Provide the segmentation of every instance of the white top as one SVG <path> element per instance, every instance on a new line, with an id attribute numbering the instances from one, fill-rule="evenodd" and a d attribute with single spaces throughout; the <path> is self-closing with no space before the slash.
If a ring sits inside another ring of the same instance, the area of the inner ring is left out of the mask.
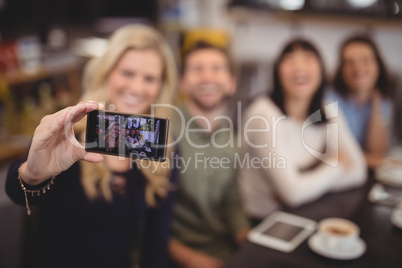
<path id="1" fill-rule="evenodd" d="M 257 218 L 263 218 L 273 211 L 279 208 L 281 203 L 294 207 L 313 201 L 329 191 L 339 191 L 363 185 L 366 179 L 367 171 L 364 156 L 358 144 L 352 136 L 342 116 L 337 108 L 337 103 L 325 106 L 326 116 L 331 119 L 326 123 L 310 125 L 313 120 L 314 116 L 303 122 L 284 115 L 271 99 L 265 97 L 257 100 L 252 104 L 246 113 L 243 122 L 242 144 L 243 152 L 241 160 L 243 165 L 240 169 L 240 187 L 244 201 L 244 206 L 248 215 Z M 347 164 L 338 164 L 338 150 L 340 158 L 347 159 Z"/>

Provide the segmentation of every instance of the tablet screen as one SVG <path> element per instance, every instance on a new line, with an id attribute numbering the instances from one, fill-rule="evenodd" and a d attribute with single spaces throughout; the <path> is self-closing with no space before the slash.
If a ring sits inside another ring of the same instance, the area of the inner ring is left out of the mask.
<path id="1" fill-rule="evenodd" d="M 263 233 L 263 234 L 274 237 L 278 239 L 284 240 L 289 242 L 302 231 L 305 229 L 299 226 L 289 224 L 281 221 L 277 221 L 266 230 Z"/>

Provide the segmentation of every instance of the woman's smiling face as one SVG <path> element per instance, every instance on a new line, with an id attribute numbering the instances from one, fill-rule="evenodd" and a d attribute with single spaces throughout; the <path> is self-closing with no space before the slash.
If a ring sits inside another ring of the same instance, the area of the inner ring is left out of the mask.
<path id="1" fill-rule="evenodd" d="M 346 84 L 350 90 L 355 91 L 368 91 L 373 90 L 376 86 L 377 81 L 379 77 L 379 67 L 373 49 L 369 45 L 362 43 L 355 42 L 357 43 L 352 43 L 346 46 L 343 52 L 342 56 L 343 60 L 342 75 Z"/>
<path id="2" fill-rule="evenodd" d="M 163 64 L 161 58 L 157 52 L 151 49 L 141 50 L 130 49 L 123 54 L 109 74 L 108 78 L 106 82 L 108 103 L 116 106 L 117 111 L 132 114 L 137 114 L 146 113 L 150 110 L 151 104 L 155 103 L 161 89 L 163 70 Z"/>
<path id="3" fill-rule="evenodd" d="M 286 54 L 279 65 L 279 78 L 285 94 L 285 96 L 293 98 L 312 98 L 314 94 L 318 89 L 321 83 L 322 76 L 322 72 L 319 59 L 317 57 L 312 51 L 305 50 L 301 48 L 298 48 L 293 51 Z"/>

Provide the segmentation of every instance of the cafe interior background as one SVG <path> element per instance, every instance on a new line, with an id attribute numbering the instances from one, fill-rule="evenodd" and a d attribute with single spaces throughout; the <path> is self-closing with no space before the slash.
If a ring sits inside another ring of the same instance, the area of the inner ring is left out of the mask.
<path id="1" fill-rule="evenodd" d="M 30 239 L 27 221 L 32 220 L 26 217 L 24 207 L 13 204 L 4 191 L 5 178 L 9 163 L 25 154 L 34 130 L 42 117 L 61 108 L 76 103 L 81 93 L 81 82 L 82 68 L 89 57 L 100 55 L 105 47 L 107 36 L 117 28 L 127 23 L 146 23 L 156 26 L 167 39 L 178 57 L 182 47 L 183 34 L 200 29 L 223 32 L 229 36 L 232 52 L 238 68 L 238 90 L 233 103 L 241 100 L 244 106 L 257 96 L 266 93 L 269 87 L 272 64 L 285 42 L 294 37 L 304 37 L 313 41 L 322 54 L 329 77 L 333 76 L 338 63 L 339 46 L 344 39 L 354 33 L 369 33 L 377 43 L 389 68 L 396 90 L 393 135 L 393 146 L 402 144 L 401 114 L 402 92 L 402 0 L 380 0 L 146 0 L 57 0 L 0 0 L 0 230 L 0 267 L 24 267 L 24 258 Z"/>

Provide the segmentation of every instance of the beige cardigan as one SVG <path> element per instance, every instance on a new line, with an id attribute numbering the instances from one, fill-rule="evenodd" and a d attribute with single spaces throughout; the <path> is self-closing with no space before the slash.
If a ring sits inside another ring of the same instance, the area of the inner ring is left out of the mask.
<path id="1" fill-rule="evenodd" d="M 242 144 L 243 152 L 239 183 L 244 202 L 244 206 L 248 215 L 257 218 L 264 218 L 274 210 L 279 209 L 282 203 L 294 207 L 313 201 L 329 191 L 339 191 L 359 186 L 365 183 L 367 169 L 362 151 L 350 132 L 342 116 L 338 111 L 336 103 L 325 107 L 327 117 L 331 117 L 326 124 L 309 125 L 312 119 L 301 122 L 289 117 L 285 117 L 271 99 L 264 97 L 255 101 L 248 109 L 243 120 L 244 126 L 248 131 L 242 131 Z M 338 164 L 338 147 L 343 158 L 347 158 L 347 164 Z"/>

